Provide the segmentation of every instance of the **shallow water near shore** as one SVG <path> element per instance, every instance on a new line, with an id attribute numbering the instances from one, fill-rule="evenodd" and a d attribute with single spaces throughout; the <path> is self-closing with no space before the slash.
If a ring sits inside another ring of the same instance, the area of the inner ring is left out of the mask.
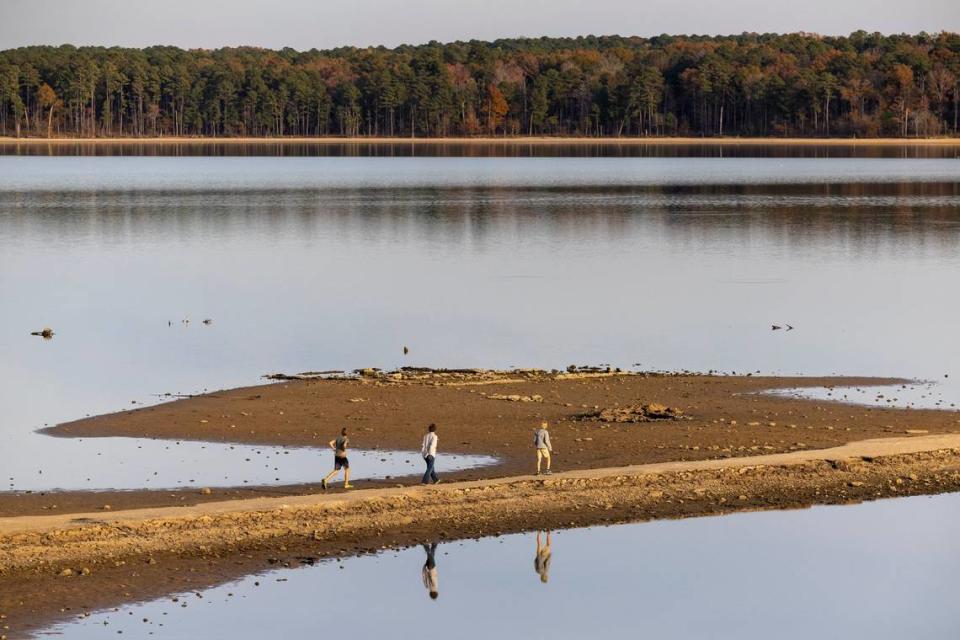
<path id="1" fill-rule="evenodd" d="M 420 638 L 428 631 L 463 638 L 517 637 L 540 638 L 640 637 L 674 638 L 947 638 L 957 630 L 953 587 L 960 564 L 955 542 L 960 532 L 960 494 L 902 498 L 850 506 L 817 507 L 800 511 L 747 513 L 724 516 L 553 532 L 545 583 L 536 569 L 536 533 L 439 544 L 434 554 L 439 597 L 431 601 L 422 578 L 427 549 L 419 547 L 265 572 L 198 592 L 184 593 L 108 611 L 49 628 L 40 634 L 84 638 L 116 637 L 219 638 L 307 637 L 317 635 L 319 627 L 333 625 L 355 637 Z"/>
<path id="2" fill-rule="evenodd" d="M 0 478 L 0 491 L 54 491 L 63 489 L 118 490 L 287 485 L 305 483 L 318 483 L 334 466 L 330 449 L 244 445 L 231 443 L 180 441 L 117 437 L 95 438 L 48 438 L 38 436 L 25 440 L 24 447 L 5 460 Z M 422 474 L 424 465 L 419 453 L 375 450 L 350 450 L 351 480 L 394 478 Z M 438 471 L 442 473 L 494 464 L 494 457 L 449 454 L 438 460 Z M 49 459 L 96 463 L 84 466 L 43 463 Z M 343 478 L 339 473 L 332 482 L 336 487 Z"/>
<path id="3" fill-rule="evenodd" d="M 606 363 L 627 368 L 822 375 L 839 374 L 906 377 L 938 382 L 933 393 L 913 405 L 945 408 L 960 403 L 960 342 L 955 335 L 960 302 L 960 161 L 947 157 L 810 157 L 807 149 L 792 157 L 627 157 L 499 158 L 383 157 L 0 157 L 0 449 L 24 452 L 23 470 L 64 469 L 64 489 L 86 489 L 87 471 L 104 463 L 90 439 L 76 446 L 53 442 L 33 430 L 56 422 L 162 401 L 165 395 L 259 383 L 264 373 L 380 366 L 543 367 Z M 232 464 L 224 474 L 241 484 L 262 481 Z M 56 331 L 49 342 L 28 334 L 46 326 Z M 153 470 L 168 477 L 179 476 L 173 466 Z"/>
<path id="4" fill-rule="evenodd" d="M 840 402 L 873 407 L 894 407 L 927 408 L 955 411 L 960 402 L 950 385 L 946 387 L 936 382 L 915 381 L 915 382 L 885 386 L 843 387 L 828 386 L 824 387 L 810 387 L 802 389 L 783 389 L 767 392 L 771 394 Z"/>

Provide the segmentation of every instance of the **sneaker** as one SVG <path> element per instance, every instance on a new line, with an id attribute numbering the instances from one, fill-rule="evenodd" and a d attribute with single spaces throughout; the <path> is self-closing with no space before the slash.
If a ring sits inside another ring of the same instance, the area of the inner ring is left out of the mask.
<path id="1" fill-rule="evenodd" d="M 324 478 L 321 482 L 321 486 L 324 491 L 327 490 L 328 486 L 327 480 L 325 479 Z"/>
<path id="2" fill-rule="evenodd" d="M 354 488 L 354 485 L 350 484 L 344 484 L 343 488 L 346 489 L 350 489 Z"/>
<path id="3" fill-rule="evenodd" d="M 538 476 L 541 475 L 541 471 L 537 470 L 539 471 L 536 471 L 534 475 Z"/>
<path id="4" fill-rule="evenodd" d="M 548 470 L 545 471 L 545 475 L 552 475 L 552 471 L 548 469 Z"/>
<path id="5" fill-rule="evenodd" d="M 433 481 L 433 484 L 438 484 L 442 481 L 439 479 Z"/>

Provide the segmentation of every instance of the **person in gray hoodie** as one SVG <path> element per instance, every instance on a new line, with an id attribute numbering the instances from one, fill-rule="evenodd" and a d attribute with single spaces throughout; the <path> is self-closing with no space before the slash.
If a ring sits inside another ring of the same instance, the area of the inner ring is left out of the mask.
<path id="1" fill-rule="evenodd" d="M 537 464 L 537 475 L 541 475 L 541 464 L 542 460 L 546 459 L 546 467 L 545 474 L 551 474 L 551 459 L 552 447 L 548 430 L 548 422 L 543 420 L 540 427 L 535 433 L 534 442 L 534 446 L 536 450 Z"/>

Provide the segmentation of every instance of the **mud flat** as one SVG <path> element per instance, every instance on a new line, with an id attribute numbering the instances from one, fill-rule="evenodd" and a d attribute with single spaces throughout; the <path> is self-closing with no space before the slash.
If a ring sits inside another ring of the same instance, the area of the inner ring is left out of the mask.
<path id="1" fill-rule="evenodd" d="M 418 369 L 384 372 L 370 369 L 355 375 L 295 375 L 273 384 L 221 391 L 154 406 L 62 424 L 47 430 L 50 435 L 69 437 L 119 436 L 252 444 L 323 447 L 346 425 L 354 448 L 372 450 L 416 451 L 427 423 L 439 424 L 441 474 L 447 454 L 491 455 L 499 461 L 497 465 L 444 474 L 446 481 L 485 479 L 530 473 L 532 430 L 544 419 L 551 422 L 556 470 L 588 469 L 674 461 L 716 459 L 826 448 L 853 441 L 901 435 L 913 430 L 934 433 L 960 432 L 960 413 L 858 406 L 763 394 L 764 389 L 893 385 L 907 381 L 873 378 L 816 378 L 629 373 L 579 369 L 572 372 L 529 370 L 495 371 L 445 371 Z M 177 505 L 265 496 L 310 494 L 320 490 L 315 484 L 262 487 L 216 488 L 208 495 L 194 489 L 146 491 L 0 493 L 0 516 L 96 511 L 109 504 L 113 510 Z M 606 422 L 590 415 L 655 402 L 682 411 L 682 419 L 646 422 Z M 393 486 L 399 479 L 358 484 L 362 488 Z M 318 469 L 325 469 L 333 461 L 318 455 Z M 415 476 L 398 481 L 416 482 Z"/>
<path id="2" fill-rule="evenodd" d="M 61 618 L 120 603 L 209 586 L 279 564 L 290 565 L 320 557 L 367 552 L 429 540 L 475 537 L 527 530 L 806 506 L 960 490 L 960 414 L 955 412 L 866 407 L 761 393 L 776 388 L 895 385 L 906 381 L 870 378 L 780 378 L 578 370 L 448 371 L 410 369 L 393 372 L 365 370 L 349 376 L 296 375 L 272 384 L 226 391 L 60 425 L 49 431 L 57 436 L 125 436 L 296 445 L 324 443 L 346 424 L 356 447 L 415 450 L 427 422 L 438 423 L 442 453 L 495 455 L 500 464 L 444 475 L 444 484 L 423 488 L 412 478 L 366 485 L 356 491 L 319 494 L 313 486 L 272 487 L 268 498 L 258 489 L 163 492 L 104 493 L 0 494 L 0 528 L 0 611 L 10 639 Z M 530 477 L 532 430 L 541 419 L 550 420 L 555 455 L 553 476 Z M 671 417 L 627 422 L 640 414 Z M 627 409 L 660 404 L 671 411 Z"/>
<path id="3" fill-rule="evenodd" d="M 804 507 L 814 504 L 840 504 L 893 496 L 927 494 L 960 490 L 960 434 L 868 440 L 831 449 L 720 460 L 680 462 L 567 472 L 547 477 L 524 476 L 488 481 L 467 481 L 430 487 L 404 487 L 321 495 L 222 502 L 189 507 L 136 510 L 106 515 L 102 513 L 0 519 L 1 611 L 11 639 L 59 620 L 130 601 L 207 588 L 239 576 L 280 566 L 293 566 L 327 556 L 379 551 L 423 541 L 476 537 L 529 530 L 721 514 L 737 511 Z"/>

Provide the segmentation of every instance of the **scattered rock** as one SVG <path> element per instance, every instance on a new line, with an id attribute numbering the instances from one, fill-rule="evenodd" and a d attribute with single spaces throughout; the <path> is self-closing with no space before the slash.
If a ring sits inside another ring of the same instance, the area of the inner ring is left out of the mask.
<path id="1" fill-rule="evenodd" d="M 543 400 L 542 396 L 537 394 L 530 396 L 515 394 L 504 395 L 502 394 L 490 394 L 486 396 L 489 399 L 502 400 L 516 402 L 542 402 Z"/>
<path id="2" fill-rule="evenodd" d="M 204 487 L 199 492 L 203 495 L 211 495 L 213 491 L 209 488 Z"/>
<path id="3" fill-rule="evenodd" d="M 580 414 L 577 419 L 584 420 L 596 420 L 611 423 L 637 423 L 664 420 L 678 420 L 684 417 L 681 409 L 657 403 L 640 404 L 621 407 L 606 408 Z"/>

